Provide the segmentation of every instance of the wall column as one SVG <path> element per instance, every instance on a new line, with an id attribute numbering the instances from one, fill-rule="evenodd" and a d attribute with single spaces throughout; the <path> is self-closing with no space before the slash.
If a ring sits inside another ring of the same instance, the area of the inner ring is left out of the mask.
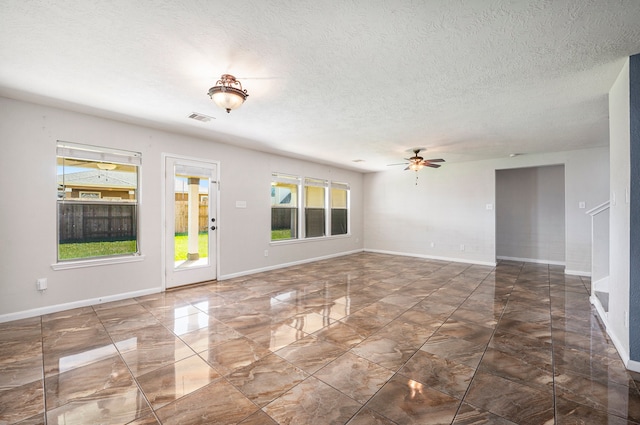
<path id="1" fill-rule="evenodd" d="M 630 179 L 629 183 L 630 231 L 629 237 L 630 247 L 630 264 L 629 325 L 630 361 L 640 362 L 640 53 L 629 58 L 630 142 Z"/>
<path id="2" fill-rule="evenodd" d="M 188 180 L 188 254 L 187 259 L 190 261 L 195 261 L 199 259 L 198 246 L 199 216 L 199 187 L 200 179 L 197 177 L 189 177 Z"/>

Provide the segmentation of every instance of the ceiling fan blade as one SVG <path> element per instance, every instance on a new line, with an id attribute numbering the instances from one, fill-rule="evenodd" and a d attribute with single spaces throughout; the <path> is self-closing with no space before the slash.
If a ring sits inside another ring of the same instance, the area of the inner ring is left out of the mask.
<path id="1" fill-rule="evenodd" d="M 442 166 L 438 164 L 434 164 L 428 163 L 423 165 L 433 168 L 438 168 Z"/>
<path id="2" fill-rule="evenodd" d="M 425 162 L 445 162 L 445 160 L 443 159 L 429 159 L 425 160 Z"/>
<path id="3" fill-rule="evenodd" d="M 396 163 L 394 164 L 387 164 L 387 166 L 392 166 L 403 165 L 407 165 L 407 163 Z"/>
<path id="4" fill-rule="evenodd" d="M 410 169 L 410 167 L 407 167 L 404 169 L 405 171 Z"/>

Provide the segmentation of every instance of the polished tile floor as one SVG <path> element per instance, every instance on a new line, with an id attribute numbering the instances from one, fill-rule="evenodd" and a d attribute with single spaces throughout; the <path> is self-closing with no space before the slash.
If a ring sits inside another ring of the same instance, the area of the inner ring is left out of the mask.
<path id="1" fill-rule="evenodd" d="M 496 268 L 369 253 L 364 253 L 168 292 L 0 324 L 0 424 L 136 424 L 312 424 L 629 424 L 640 423 L 640 375 L 627 372 L 588 302 L 588 279 L 564 275 L 561 267 L 503 261 Z"/>

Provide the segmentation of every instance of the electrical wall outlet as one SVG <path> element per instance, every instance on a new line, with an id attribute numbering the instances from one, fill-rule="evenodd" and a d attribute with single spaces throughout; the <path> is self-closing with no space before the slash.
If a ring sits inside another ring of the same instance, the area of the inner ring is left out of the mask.
<path id="1" fill-rule="evenodd" d="M 47 278 L 38 278 L 36 282 L 36 289 L 39 291 L 43 291 L 47 289 Z"/>
<path id="2" fill-rule="evenodd" d="M 264 257 L 268 257 L 268 250 L 264 250 Z"/>
<path id="3" fill-rule="evenodd" d="M 460 251 L 465 251 L 465 246 L 466 245 L 462 244 L 460 246 Z"/>

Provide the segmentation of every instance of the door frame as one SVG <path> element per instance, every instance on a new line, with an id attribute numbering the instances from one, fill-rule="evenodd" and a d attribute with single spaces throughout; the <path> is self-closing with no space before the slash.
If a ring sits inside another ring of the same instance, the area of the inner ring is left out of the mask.
<path id="1" fill-rule="evenodd" d="M 215 214 L 217 230 L 213 233 L 215 248 L 215 259 L 216 263 L 215 268 L 216 280 L 220 275 L 220 239 L 219 235 L 220 199 L 220 161 L 163 152 L 161 155 L 162 184 L 161 195 L 161 265 L 162 269 L 161 278 L 161 291 L 164 292 L 168 289 L 178 288 L 176 287 L 167 288 L 167 268 L 166 243 L 167 237 L 166 233 L 167 229 L 166 223 L 167 219 L 166 207 L 167 179 L 167 159 L 170 158 L 178 160 L 195 161 L 215 165 L 216 169 L 215 181 L 211 182 L 211 186 L 215 185 L 215 188 L 211 187 L 210 191 L 216 198 Z"/>

